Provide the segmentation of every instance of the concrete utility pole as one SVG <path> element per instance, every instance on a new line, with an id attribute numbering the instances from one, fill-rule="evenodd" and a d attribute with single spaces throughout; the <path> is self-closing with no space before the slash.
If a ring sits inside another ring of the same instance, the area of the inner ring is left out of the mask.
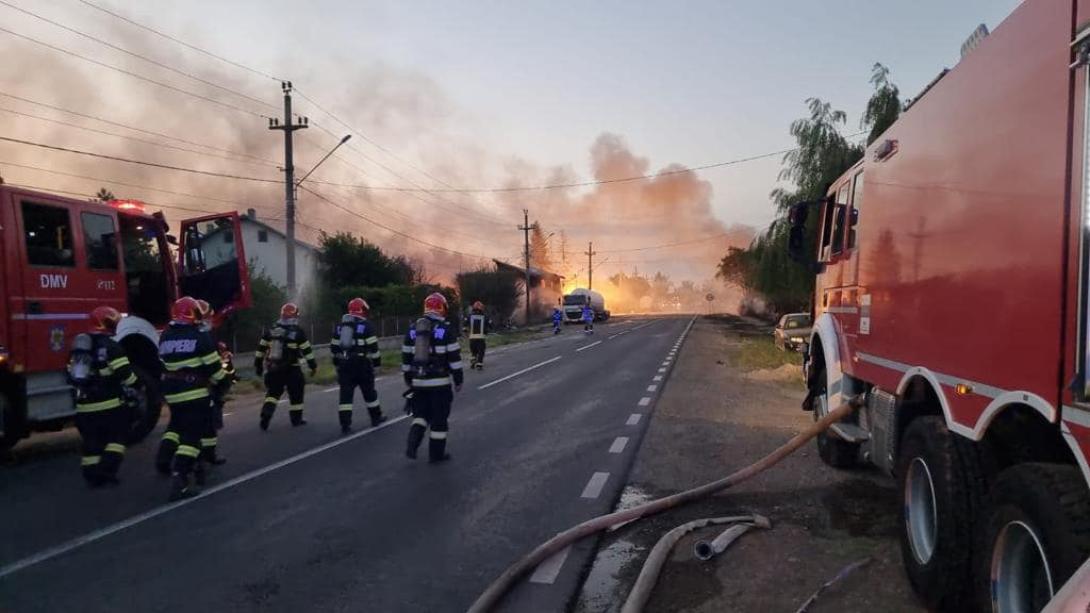
<path id="1" fill-rule="evenodd" d="M 588 257 L 588 290 L 593 290 L 593 256 L 597 254 L 593 249 L 593 243 L 588 241 L 588 249 L 585 253 Z"/>
<path id="2" fill-rule="evenodd" d="M 282 88 L 284 95 L 284 124 L 273 118 L 269 118 L 269 130 L 283 130 L 285 138 L 285 161 L 284 165 L 285 181 L 286 212 L 285 221 L 286 249 L 286 282 L 288 295 L 293 296 L 296 288 L 295 279 L 295 189 L 293 155 L 293 135 L 294 131 L 308 127 L 308 121 L 306 117 L 301 118 L 301 123 L 295 124 L 292 117 L 291 97 L 292 85 L 290 81 L 282 82 Z"/>
<path id="3" fill-rule="evenodd" d="M 528 210 L 524 208 L 524 224 L 518 228 L 524 232 L 525 275 L 525 311 L 526 319 L 525 323 L 528 327 L 530 323 L 530 298 L 531 294 L 530 259 L 529 233 L 532 228 L 528 222 Z"/>

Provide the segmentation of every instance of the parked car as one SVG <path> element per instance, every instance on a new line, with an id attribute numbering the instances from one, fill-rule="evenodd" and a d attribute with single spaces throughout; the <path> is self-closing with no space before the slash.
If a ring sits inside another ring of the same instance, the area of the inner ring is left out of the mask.
<path id="1" fill-rule="evenodd" d="M 795 351 L 801 351 L 809 341 L 812 328 L 812 323 L 810 315 L 806 313 L 790 313 L 782 316 L 776 326 L 774 332 L 774 344 L 786 352 L 789 348 Z"/>

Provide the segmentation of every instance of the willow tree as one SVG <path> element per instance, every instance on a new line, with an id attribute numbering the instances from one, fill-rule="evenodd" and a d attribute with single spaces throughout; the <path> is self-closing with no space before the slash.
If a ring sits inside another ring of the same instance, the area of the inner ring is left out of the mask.
<path id="1" fill-rule="evenodd" d="M 867 140 L 868 145 L 872 143 L 891 125 L 897 120 L 903 110 L 904 106 L 898 87 L 889 79 L 890 72 L 888 68 L 880 63 L 875 63 L 873 67 L 870 82 L 874 87 L 874 92 L 868 101 L 861 120 L 861 127 L 869 132 Z"/>

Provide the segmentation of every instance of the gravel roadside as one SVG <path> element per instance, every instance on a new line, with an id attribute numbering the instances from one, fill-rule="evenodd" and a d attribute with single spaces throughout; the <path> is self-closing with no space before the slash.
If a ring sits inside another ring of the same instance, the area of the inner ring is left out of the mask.
<path id="1" fill-rule="evenodd" d="M 746 534 L 722 555 L 708 562 L 697 561 L 691 552 L 697 538 L 713 538 L 719 531 L 714 527 L 696 531 L 678 542 L 659 579 L 646 610 L 655 612 L 794 611 L 820 586 L 852 562 L 871 557 L 871 562 L 822 595 L 810 611 L 921 611 L 902 570 L 897 535 L 897 495 L 893 481 L 872 470 L 840 471 L 824 466 L 812 444 L 754 480 L 712 498 L 629 525 L 601 538 L 598 554 L 571 609 L 578 613 L 618 612 L 649 550 L 663 533 L 680 524 L 696 518 L 752 513 L 766 515 L 774 529 Z M 698 318 L 660 399 L 618 507 L 630 506 L 717 479 L 760 458 L 806 426 L 812 417 L 798 408 L 803 395 L 798 368 L 786 367 L 745 370 L 735 364 L 744 362 L 741 348 L 751 342 L 765 342 L 771 331 L 749 320 L 728 316 Z"/>

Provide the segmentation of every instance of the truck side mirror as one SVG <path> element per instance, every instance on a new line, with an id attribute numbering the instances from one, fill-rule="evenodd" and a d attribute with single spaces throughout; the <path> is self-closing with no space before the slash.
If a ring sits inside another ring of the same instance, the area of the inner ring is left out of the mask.
<path id="1" fill-rule="evenodd" d="M 791 260 L 800 264 L 809 271 L 817 274 L 821 272 L 823 266 L 815 260 L 814 253 L 807 253 L 806 226 L 811 207 L 821 202 L 804 201 L 792 205 L 788 211 L 789 231 L 787 246 L 788 255 Z"/>

